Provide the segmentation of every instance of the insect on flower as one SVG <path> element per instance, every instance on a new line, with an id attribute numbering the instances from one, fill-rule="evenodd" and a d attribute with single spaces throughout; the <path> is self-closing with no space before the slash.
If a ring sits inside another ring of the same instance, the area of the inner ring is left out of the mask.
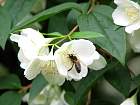
<path id="1" fill-rule="evenodd" d="M 69 54 L 69 58 L 70 58 L 73 64 L 72 63 L 72 67 L 67 71 L 70 71 L 73 67 L 75 64 L 75 68 L 78 73 L 82 72 L 81 71 L 81 67 L 80 62 L 75 55 L 71 54 Z"/>

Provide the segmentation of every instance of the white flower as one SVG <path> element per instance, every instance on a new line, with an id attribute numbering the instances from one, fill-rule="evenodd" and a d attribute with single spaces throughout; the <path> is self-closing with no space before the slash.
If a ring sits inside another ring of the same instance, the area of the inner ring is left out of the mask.
<path id="1" fill-rule="evenodd" d="M 132 97 L 128 98 L 123 102 L 119 105 L 138 105 L 137 102 L 137 91 Z"/>
<path id="2" fill-rule="evenodd" d="M 115 24 L 122 26 L 126 26 L 125 29 L 125 30 L 127 33 L 131 33 L 136 30 L 140 28 L 140 8 L 139 4 L 134 2 L 130 0 L 114 0 L 115 4 L 117 4 L 117 7 L 114 11 L 112 15 L 113 19 Z"/>
<path id="3" fill-rule="evenodd" d="M 131 34 L 133 35 L 128 35 L 128 38 L 130 45 L 134 52 L 139 53 L 140 51 L 140 29 L 135 31 Z"/>
<path id="4" fill-rule="evenodd" d="M 59 74 L 58 71 L 55 60 L 54 61 L 53 51 L 53 47 L 52 49 L 48 56 L 40 58 L 41 61 L 39 62 L 42 62 L 41 67 L 41 71 L 46 80 L 51 84 L 55 84 L 62 85 L 65 81 L 65 77 L 64 76 Z M 40 66 L 39 64 L 38 66 Z"/>
<path id="5" fill-rule="evenodd" d="M 69 105 L 65 100 L 64 98 L 65 92 L 64 90 L 61 94 L 60 98 L 58 99 L 53 99 L 50 105 Z"/>
<path id="6" fill-rule="evenodd" d="M 34 78 L 39 74 L 41 70 L 40 71 L 40 66 L 37 65 L 42 65 L 42 62 L 40 62 L 40 57 L 43 57 L 48 55 L 49 53 L 49 47 L 48 49 L 47 44 L 51 42 L 54 39 L 50 38 L 44 38 L 42 34 L 40 32 L 30 28 L 26 28 L 28 29 L 24 29 L 21 31 L 21 35 L 13 34 L 11 35 L 10 39 L 13 41 L 18 43 L 18 45 L 20 48 L 18 55 L 18 58 L 21 63 L 20 67 L 21 66 L 24 70 L 25 68 L 24 74 L 26 78 L 30 80 Z"/>
<path id="7" fill-rule="evenodd" d="M 75 80 L 79 80 L 86 76 L 88 72 L 88 65 L 92 64 L 94 60 L 96 60 L 100 58 L 100 54 L 96 51 L 95 47 L 92 42 L 91 42 L 87 40 L 82 39 L 78 40 L 73 40 L 69 42 L 64 43 L 59 49 L 55 51 L 55 55 L 54 53 L 56 63 L 59 73 L 67 77 Z"/>
<path id="8" fill-rule="evenodd" d="M 30 102 L 29 103 L 29 98 L 30 94 L 29 96 L 30 93 L 25 94 L 25 95 L 22 100 L 25 102 L 26 102 L 30 105 L 67 105 L 69 104 L 65 101 L 64 97 L 65 93 L 65 91 L 63 91 L 61 92 L 59 87 L 52 85 L 54 86 L 50 85 L 46 85 L 48 86 L 45 86 L 43 90 Z"/>

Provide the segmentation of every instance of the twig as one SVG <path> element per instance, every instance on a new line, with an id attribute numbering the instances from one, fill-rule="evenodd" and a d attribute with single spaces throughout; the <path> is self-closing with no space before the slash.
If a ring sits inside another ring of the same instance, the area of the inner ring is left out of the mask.
<path id="1" fill-rule="evenodd" d="M 28 84 L 30 85 L 24 86 L 17 92 L 20 93 L 24 93 L 33 86 L 31 85 L 33 84 Z"/>

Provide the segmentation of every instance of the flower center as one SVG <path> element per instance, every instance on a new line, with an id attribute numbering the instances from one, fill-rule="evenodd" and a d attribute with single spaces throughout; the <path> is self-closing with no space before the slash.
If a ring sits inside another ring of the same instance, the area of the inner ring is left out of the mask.
<path id="1" fill-rule="evenodd" d="M 133 22 L 138 19 L 139 15 L 139 10 L 134 7 L 126 7 L 125 10 L 130 22 Z"/>

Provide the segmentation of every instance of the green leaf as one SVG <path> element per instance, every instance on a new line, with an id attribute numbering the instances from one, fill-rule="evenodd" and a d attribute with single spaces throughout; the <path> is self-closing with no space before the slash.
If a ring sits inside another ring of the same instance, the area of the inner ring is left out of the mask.
<path id="1" fill-rule="evenodd" d="M 22 98 L 21 94 L 17 93 L 18 92 L 9 91 L 7 92 L 6 92 L 0 96 L 0 105 L 21 105 L 21 102 Z"/>
<path id="2" fill-rule="evenodd" d="M 7 11 L 2 8 L 0 8 L 0 25 L 1 23 L 0 30 L 0 45 L 4 50 L 7 39 L 9 36 L 11 25 L 11 20 L 10 16 Z"/>
<path id="3" fill-rule="evenodd" d="M 77 21 L 80 29 L 80 31 L 89 31 L 98 32 L 104 35 L 104 37 L 98 38 L 94 40 L 93 39 L 94 43 L 95 43 L 104 49 L 117 59 L 123 64 L 125 64 L 126 45 L 126 38 L 125 33 L 123 28 L 119 28 L 116 30 L 117 27 L 114 24 L 111 17 L 113 9 L 111 7 L 105 6 L 100 5 L 100 6 L 95 7 L 93 13 L 89 14 L 90 15 L 84 14 L 80 16 L 79 17 Z M 111 12 L 106 12 L 104 11 L 109 11 Z"/>
<path id="4" fill-rule="evenodd" d="M 69 31 L 67 24 L 66 17 L 64 14 L 64 13 L 60 14 L 54 16 L 49 19 L 48 30 L 48 32 L 59 32 L 63 34 L 67 34 Z M 57 23 L 57 24 L 56 25 L 56 23 Z"/>
<path id="5" fill-rule="evenodd" d="M 113 63 L 108 64 L 108 66 L 102 70 L 89 72 L 87 77 L 82 79 L 83 80 L 79 81 L 76 92 L 72 93 L 74 94 L 70 93 L 67 94 L 67 91 L 66 93 L 66 97 L 65 97 L 67 101 L 67 103 L 68 101 L 70 105 L 82 105 L 81 101 L 82 103 L 84 99 L 88 92 L 100 77 L 108 70 L 112 69 L 112 68 L 117 64 L 113 62 Z M 72 98 L 72 99 L 70 98 L 71 96 Z"/>
<path id="6" fill-rule="evenodd" d="M 17 23 L 23 19 L 26 15 L 30 13 L 31 10 L 33 5 L 35 4 L 37 0 L 7 0 L 5 6 L 4 4 L 4 8 L 8 11 L 6 12 L 9 12 L 11 16 L 13 21 L 13 25 L 17 24 Z"/>
<path id="7" fill-rule="evenodd" d="M 66 10 L 71 9 L 73 8 L 79 10 L 77 11 L 83 12 L 81 8 L 78 4 L 74 3 L 63 3 L 65 4 L 61 4 L 57 6 L 53 7 L 49 9 L 45 10 L 42 12 L 36 15 L 29 19 L 27 20 L 29 21 L 24 21 L 24 22 L 17 25 L 13 30 L 14 31 L 17 29 L 23 28 L 24 27 L 35 22 L 37 22 L 45 20 L 52 16 L 53 16 L 58 13 L 62 12 Z"/>
<path id="8" fill-rule="evenodd" d="M 0 89 L 17 89 L 21 88 L 21 84 L 19 79 L 17 75 L 11 74 L 12 75 L 7 75 L 3 77 L 0 77 Z"/>
<path id="9" fill-rule="evenodd" d="M 131 78 L 129 74 L 129 71 L 124 67 L 120 64 L 118 64 L 116 68 L 114 68 L 111 70 L 106 72 L 105 77 L 108 82 L 113 86 L 115 87 L 113 88 L 115 88 L 125 96 L 128 97 L 131 83 Z"/>
<path id="10" fill-rule="evenodd" d="M 73 38 L 86 38 L 90 39 L 92 38 L 105 37 L 103 35 L 97 32 L 89 31 L 82 31 L 84 32 L 80 31 L 82 32 L 75 32 L 70 36 Z"/>
<path id="11" fill-rule="evenodd" d="M 135 85 L 136 88 L 140 86 L 140 73 L 138 76 L 134 77 L 132 81 L 136 86 Z"/>
<path id="12" fill-rule="evenodd" d="M 53 37 L 63 37 L 63 35 L 61 33 L 57 32 L 53 32 L 51 33 L 43 33 L 43 35 L 47 35 Z"/>
<path id="13" fill-rule="evenodd" d="M 37 76 L 32 83 L 32 88 L 30 90 L 29 103 L 33 102 L 32 101 L 41 91 L 47 84 L 47 83 L 43 76 L 41 74 Z"/>

